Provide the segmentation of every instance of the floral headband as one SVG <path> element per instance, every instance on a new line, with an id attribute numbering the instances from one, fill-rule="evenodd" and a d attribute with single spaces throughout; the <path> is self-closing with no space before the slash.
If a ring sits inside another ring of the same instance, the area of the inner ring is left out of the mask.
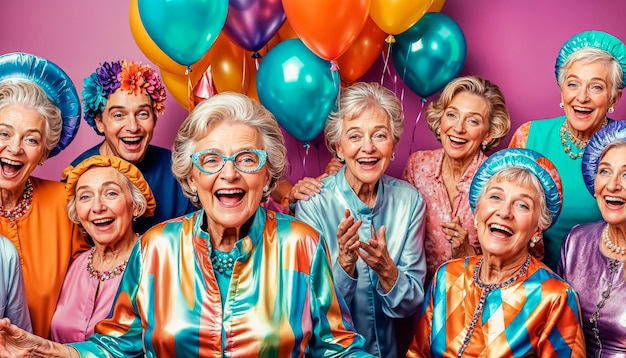
<path id="1" fill-rule="evenodd" d="M 131 94 L 138 94 L 143 93 L 149 95 L 153 103 L 153 108 L 156 114 L 163 114 L 165 109 L 163 103 L 166 97 L 166 92 L 162 81 L 156 72 L 149 65 L 143 65 L 139 62 L 129 61 L 105 62 L 90 75 L 84 79 L 84 84 L 82 92 L 83 101 L 84 117 L 85 121 L 100 134 L 96 126 L 95 117 L 103 111 L 105 107 L 107 99 L 119 88 Z"/>

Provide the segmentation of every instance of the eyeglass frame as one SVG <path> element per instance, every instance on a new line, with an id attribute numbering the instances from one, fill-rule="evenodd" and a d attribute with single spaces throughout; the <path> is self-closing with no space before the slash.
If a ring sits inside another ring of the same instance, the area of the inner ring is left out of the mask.
<path id="1" fill-rule="evenodd" d="M 224 167 L 228 161 L 231 161 L 237 170 L 243 173 L 254 173 L 260 171 L 265 164 L 267 160 L 267 153 L 265 150 L 257 149 L 247 149 L 241 150 L 237 152 L 230 156 L 226 156 L 218 151 L 210 149 L 206 149 L 191 154 L 192 162 L 197 169 L 202 173 L 210 175 L 219 173 Z M 251 170 L 246 170 L 239 168 L 235 160 L 238 155 L 247 152 L 251 152 L 255 154 L 259 157 L 259 165 L 257 169 Z M 207 171 L 200 165 L 199 161 L 199 157 L 208 153 L 216 154 L 222 157 L 223 161 L 221 166 L 218 170 L 214 171 Z"/>

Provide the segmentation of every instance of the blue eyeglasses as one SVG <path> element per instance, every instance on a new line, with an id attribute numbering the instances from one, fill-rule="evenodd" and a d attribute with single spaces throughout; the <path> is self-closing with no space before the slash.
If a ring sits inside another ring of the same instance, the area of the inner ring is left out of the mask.
<path id="1" fill-rule="evenodd" d="M 203 150 L 192 154 L 191 156 L 193 164 L 195 165 L 197 169 L 206 174 L 214 174 L 221 171 L 227 161 L 232 161 L 236 169 L 245 173 L 253 173 L 259 171 L 265 163 L 267 158 L 267 153 L 265 150 L 253 149 L 249 149 L 239 151 L 231 156 L 227 156 L 215 150 Z"/>

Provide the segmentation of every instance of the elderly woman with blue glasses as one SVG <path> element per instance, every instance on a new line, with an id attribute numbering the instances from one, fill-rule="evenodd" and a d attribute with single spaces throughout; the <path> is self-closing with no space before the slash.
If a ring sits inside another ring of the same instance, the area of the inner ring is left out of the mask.
<path id="1" fill-rule="evenodd" d="M 260 206 L 285 171 L 286 155 L 283 137 L 274 117 L 258 103 L 242 95 L 222 92 L 199 104 L 182 124 L 174 144 L 172 168 L 186 195 L 201 207 L 200 211 L 156 225 L 140 237 L 129 258 L 110 316 L 96 325 L 96 333 L 87 341 L 63 346 L 26 333 L 4 319 L 0 320 L 0 357 L 25 355 L 52 356 L 126 357 L 131 356 L 170 357 L 203 357 L 214 356 L 243 357 L 371 357 L 363 350 L 364 338 L 354 332 L 346 304 L 335 289 L 325 241 L 314 229 L 290 216 L 267 210 Z"/>

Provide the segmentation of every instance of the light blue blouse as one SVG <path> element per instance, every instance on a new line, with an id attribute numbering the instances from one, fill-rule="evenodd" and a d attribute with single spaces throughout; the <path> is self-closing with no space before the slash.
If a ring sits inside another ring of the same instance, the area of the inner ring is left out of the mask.
<path id="1" fill-rule="evenodd" d="M 18 252 L 12 242 L 5 237 L 0 235 L 0 318 L 4 317 L 8 317 L 12 323 L 25 330 L 32 333 L 32 328 L 26 297 Z"/>
<path id="2" fill-rule="evenodd" d="M 425 227 L 425 205 L 419 192 L 407 182 L 384 175 L 379 180 L 375 205 L 371 209 L 359 199 L 345 179 L 345 165 L 339 172 L 324 179 L 322 191 L 307 201 L 299 201 L 296 208 L 296 216 L 319 231 L 327 242 L 332 263 L 332 269 L 335 283 L 347 302 L 357 331 L 366 338 L 366 349 L 372 354 L 382 357 L 397 357 L 396 335 L 393 319 L 413 316 L 421 308 L 424 297 L 423 284 L 426 272 L 426 264 L 423 246 Z M 336 231 L 347 207 L 356 220 L 363 220 L 358 232 L 361 240 L 370 240 L 372 225 L 376 233 L 381 225 L 385 225 L 388 250 L 398 269 L 399 273 L 396 283 L 386 295 L 379 282 L 376 272 L 372 270 L 361 260 L 357 262 L 356 279 L 349 276 L 337 262 L 338 250 Z"/>

